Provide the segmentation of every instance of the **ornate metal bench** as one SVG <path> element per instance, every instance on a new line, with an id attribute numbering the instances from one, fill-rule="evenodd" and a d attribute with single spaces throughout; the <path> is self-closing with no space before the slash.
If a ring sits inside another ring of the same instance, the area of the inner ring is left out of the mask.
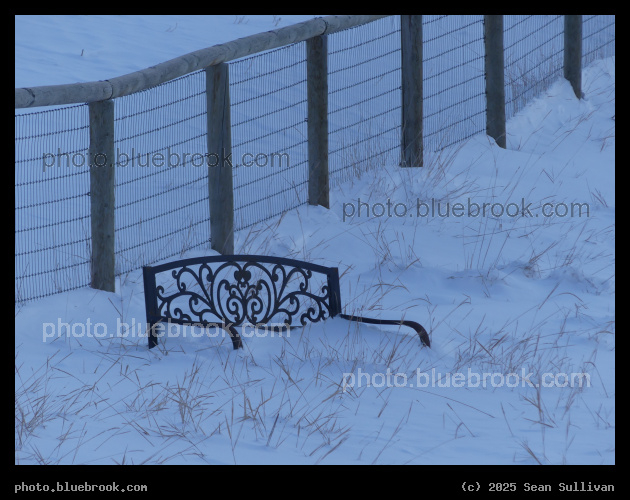
<path id="1" fill-rule="evenodd" d="M 270 324 L 275 321 L 291 328 L 295 319 L 301 326 L 336 316 L 347 320 L 371 324 L 398 325 L 408 326 L 417 332 L 423 345 L 430 347 L 429 337 L 425 329 L 417 322 L 405 320 L 385 320 L 342 314 L 338 268 L 326 267 L 296 260 L 276 257 L 251 255 L 231 255 L 194 258 L 176 261 L 156 266 L 143 266 L 145 301 L 149 348 L 156 347 L 159 338 L 156 330 L 160 321 L 181 325 L 195 325 L 207 328 L 211 326 L 220 327 L 229 333 L 235 350 L 243 346 L 236 326 Z"/>

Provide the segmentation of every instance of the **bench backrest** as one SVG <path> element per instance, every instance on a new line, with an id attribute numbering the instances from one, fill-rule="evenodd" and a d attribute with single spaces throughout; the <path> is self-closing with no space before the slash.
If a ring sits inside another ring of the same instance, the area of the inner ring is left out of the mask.
<path id="1" fill-rule="evenodd" d="M 143 271 L 147 322 L 150 328 L 162 321 L 180 324 L 197 324 L 201 326 L 210 324 L 227 323 L 234 325 L 280 323 L 287 325 L 302 325 L 335 316 L 341 312 L 340 293 L 338 269 L 285 258 L 251 255 L 229 255 L 194 258 L 176 261 L 156 266 L 144 266 Z"/>

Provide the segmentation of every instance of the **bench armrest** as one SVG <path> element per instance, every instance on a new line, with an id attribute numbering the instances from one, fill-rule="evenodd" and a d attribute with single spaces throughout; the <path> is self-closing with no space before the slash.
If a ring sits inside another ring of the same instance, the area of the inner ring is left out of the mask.
<path id="1" fill-rule="evenodd" d="M 370 324 L 393 325 L 400 325 L 407 326 L 415 330 L 417 334 L 418 334 L 423 345 L 430 348 L 430 341 L 429 336 L 426 330 L 423 326 L 416 322 L 408 320 L 385 320 L 366 317 L 351 315 L 339 314 L 339 317 L 351 321 L 362 323 Z"/>

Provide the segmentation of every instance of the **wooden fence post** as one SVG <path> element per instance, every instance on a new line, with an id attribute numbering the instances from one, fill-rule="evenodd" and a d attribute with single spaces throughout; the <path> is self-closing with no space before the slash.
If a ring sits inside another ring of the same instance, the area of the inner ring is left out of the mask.
<path id="1" fill-rule="evenodd" d="M 486 93 L 487 104 L 486 109 L 486 125 L 487 135 L 495 139 L 498 146 L 506 148 L 505 92 L 504 85 L 504 55 L 503 32 L 503 15 L 484 15 L 485 69 Z"/>
<path id="2" fill-rule="evenodd" d="M 97 289 L 111 292 L 115 292 L 115 200 L 114 192 L 115 170 L 114 139 L 114 104 L 113 100 L 89 102 L 89 116 L 90 136 L 89 149 L 91 216 L 91 287 Z"/>
<path id="3" fill-rule="evenodd" d="M 309 168 L 308 191 L 308 204 L 313 205 L 321 205 L 329 209 L 329 174 L 328 151 L 328 80 L 327 59 L 328 55 L 326 34 L 306 40 L 307 64 L 307 90 L 308 112 L 307 126 L 308 136 L 308 158 Z"/>
<path id="4" fill-rule="evenodd" d="M 582 15 L 564 15 L 564 76 L 571 84 L 578 99 L 582 98 L 581 80 L 582 66 Z"/>
<path id="5" fill-rule="evenodd" d="M 401 15 L 401 73 L 402 95 L 402 131 L 401 154 L 401 166 L 408 167 L 423 167 L 423 78 L 422 63 L 423 59 L 422 32 L 422 15 Z"/>
<path id="6" fill-rule="evenodd" d="M 234 212 L 232 166 L 231 157 L 231 133 L 229 79 L 229 66 L 226 62 L 206 68 L 207 128 L 208 164 L 208 188 L 209 192 L 211 248 L 224 255 L 230 255 L 234 253 Z"/>

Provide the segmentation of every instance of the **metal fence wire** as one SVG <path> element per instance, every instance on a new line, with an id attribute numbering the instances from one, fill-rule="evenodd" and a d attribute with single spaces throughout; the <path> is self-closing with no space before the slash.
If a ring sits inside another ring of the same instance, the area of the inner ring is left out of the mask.
<path id="1" fill-rule="evenodd" d="M 555 81 L 563 75 L 564 25 L 564 16 L 536 15 L 525 16 L 521 15 L 505 15 L 504 20 L 505 82 L 506 119 L 510 118 L 525 107 L 526 103 L 549 87 Z"/>
<path id="2" fill-rule="evenodd" d="M 91 231 L 89 190 L 90 186 L 89 170 L 87 166 L 89 143 L 89 114 L 87 105 L 78 105 L 15 115 L 15 301 L 23 302 L 90 285 L 90 255 Z"/>
<path id="3" fill-rule="evenodd" d="M 305 41 L 238 60 L 229 64 L 233 179 L 234 199 L 234 228 L 239 230 L 269 219 L 307 202 L 308 146 L 307 140 L 306 57 Z"/>
<path id="4" fill-rule="evenodd" d="M 441 150 L 484 131 L 486 126 L 485 103 L 484 46 L 483 15 L 450 15 L 448 16 L 423 16 L 423 123 L 424 149 L 428 152 Z"/>
<path id="5" fill-rule="evenodd" d="M 198 71 L 146 90 L 116 99 L 114 128 L 116 156 L 115 187 L 115 236 L 116 274 L 122 274 L 146 265 L 184 253 L 189 250 L 207 245 L 210 239 L 206 156 L 206 122 L 205 75 L 203 71 Z"/>
<path id="6" fill-rule="evenodd" d="M 206 128 L 205 71 L 198 71 L 141 92 L 115 99 L 115 236 L 116 274 L 120 275 L 191 250 L 210 248 Z M 88 105 L 82 104 L 39 111 L 15 112 L 15 303 L 89 286 L 91 246 Z M 307 133 L 306 42 L 300 42 L 229 63 L 235 230 L 241 230 L 307 203 L 308 149 Z M 383 165 L 400 163 L 401 119 L 401 69 L 400 16 L 393 16 L 328 35 L 328 77 L 329 165 L 331 186 L 342 183 L 368 169 Z M 423 16 L 424 152 L 440 150 L 485 131 L 485 94 L 483 16 L 455 15 L 447 16 Z M 504 16 L 506 118 L 510 118 L 563 74 L 563 16 L 509 16 Z M 614 55 L 615 16 L 583 16 L 583 63 Z"/>
<path id="7" fill-rule="evenodd" d="M 364 25 L 344 30 L 328 36 L 328 83 L 329 169 L 331 186 L 345 181 L 373 166 L 400 162 L 401 94 L 401 68 L 400 16 L 392 16 Z"/>
<path id="8" fill-rule="evenodd" d="M 583 31 L 582 36 L 583 40 L 582 55 L 583 66 L 587 65 L 594 60 L 609 57 L 615 55 L 615 15 L 590 15 L 583 17 Z"/>

